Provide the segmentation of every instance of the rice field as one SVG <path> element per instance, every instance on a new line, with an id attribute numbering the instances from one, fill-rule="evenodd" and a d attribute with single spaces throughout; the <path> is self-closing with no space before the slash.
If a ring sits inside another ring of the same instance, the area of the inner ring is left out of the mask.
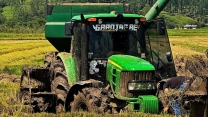
<path id="1" fill-rule="evenodd" d="M 49 52 L 56 51 L 56 50 L 48 41 L 44 39 L 44 35 L 42 34 L 29 35 L 25 34 L 2 34 L 0 37 L 0 73 L 5 73 L 21 75 L 21 70 L 23 66 L 39 66 L 43 65 L 44 55 Z M 0 81 L 0 116 L 5 117 L 12 116 L 17 117 L 21 116 L 30 117 L 36 116 L 37 117 L 64 117 L 68 116 L 73 117 L 109 117 L 113 116 L 118 117 L 137 117 L 135 116 L 144 117 L 173 117 L 173 115 L 161 114 L 154 115 L 150 114 L 146 114 L 137 112 L 138 113 L 130 112 L 124 112 L 120 114 L 112 115 L 100 115 L 89 113 L 82 112 L 64 113 L 60 114 L 44 113 L 39 113 L 31 114 L 30 108 L 21 104 L 19 98 L 19 83 L 8 82 Z M 168 30 L 170 39 L 170 43 L 172 48 L 172 52 L 174 57 L 184 57 L 199 56 L 204 56 L 204 52 L 205 52 L 208 46 L 208 29 L 200 31 L 198 36 L 195 30 L 191 30 L 192 34 L 189 29 L 187 32 L 183 30 L 182 31 L 178 30 Z M 179 34 L 176 37 L 177 32 Z"/>
<path id="2" fill-rule="evenodd" d="M 204 54 L 206 50 L 207 48 L 208 50 L 208 36 L 207 38 L 205 37 L 199 37 L 195 36 L 197 37 L 170 37 L 170 42 L 172 50 L 173 56 L 189 57 L 191 56 L 200 55 L 204 55 Z"/>
<path id="3" fill-rule="evenodd" d="M 5 73 L 21 75 L 21 68 L 24 66 L 39 66 L 43 65 L 43 63 L 44 55 L 49 52 L 56 51 L 56 49 L 46 40 L 0 40 L 0 65 L 0 73 Z"/>
<path id="4" fill-rule="evenodd" d="M 29 33 L 31 34 L 25 33 L 0 33 L 0 40 L 45 40 L 44 33 Z"/>
<path id="5" fill-rule="evenodd" d="M 49 52 L 56 51 L 56 49 L 44 38 L 44 34 L 19 34 L 1 33 L 0 36 L 0 68 L 0 73 L 5 73 L 21 75 L 21 68 L 24 66 L 39 66 L 43 65 L 43 63 L 44 55 Z M 208 46 L 208 29 L 190 30 L 175 30 L 171 29 L 173 30 L 168 30 L 169 37 L 173 55 L 175 57 L 184 57 L 199 56 L 197 55 L 203 56 Z M 177 36 L 175 35 L 178 34 Z"/>

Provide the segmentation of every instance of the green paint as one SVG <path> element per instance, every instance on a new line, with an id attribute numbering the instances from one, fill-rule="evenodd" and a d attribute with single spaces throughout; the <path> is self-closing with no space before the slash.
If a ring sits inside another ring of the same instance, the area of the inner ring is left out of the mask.
<path id="1" fill-rule="evenodd" d="M 69 38 L 70 40 L 71 36 L 66 36 L 65 33 L 65 22 L 47 22 L 45 25 L 45 35 L 47 39 L 54 38 Z"/>
<path id="2" fill-rule="evenodd" d="M 151 20 L 157 17 L 159 14 L 165 7 L 169 2 L 171 0 L 157 0 L 157 1 L 153 6 L 148 12 L 145 16 L 145 17 L 147 20 Z"/>
<path id="3" fill-rule="evenodd" d="M 127 55 L 112 55 L 114 56 L 109 57 L 109 61 L 110 60 L 114 63 L 118 65 L 118 66 L 116 67 L 123 71 L 144 71 L 155 70 L 154 66 L 147 61 L 143 59 L 133 56 Z M 118 67 L 119 65 L 121 68 Z"/>
<path id="4" fill-rule="evenodd" d="M 136 101 L 138 99 L 136 98 L 131 98 L 122 96 L 120 92 L 120 75 L 122 71 L 133 71 L 131 72 L 138 71 L 153 71 L 155 70 L 154 66 L 147 61 L 143 59 L 136 57 L 128 55 L 113 55 L 108 58 L 107 70 L 106 72 L 107 80 L 110 84 L 110 85 L 115 97 L 122 100 L 132 101 Z"/>
<path id="5" fill-rule="evenodd" d="M 61 38 L 65 38 L 69 37 L 65 35 L 65 22 L 70 22 L 72 17 L 76 15 L 80 15 L 81 13 L 86 14 L 106 13 L 109 13 L 114 10 L 122 13 L 123 12 L 124 12 L 123 4 L 100 4 L 102 3 L 98 4 L 75 4 L 71 3 L 73 4 L 59 5 L 54 5 L 53 9 L 52 14 L 47 16 L 47 22 L 45 26 L 45 37 L 48 39 L 57 37 Z"/>
<path id="6" fill-rule="evenodd" d="M 137 111 L 147 113 L 153 113 L 157 114 L 159 111 L 159 105 L 158 98 L 155 96 L 151 95 L 148 95 L 144 96 L 139 96 L 137 99 L 137 101 L 131 102 L 129 102 L 128 106 L 127 104 L 128 110 L 133 111 Z"/>
<path id="7" fill-rule="evenodd" d="M 138 101 L 140 104 L 140 112 L 151 113 L 158 113 L 159 111 L 159 107 L 158 98 L 155 96 L 151 95 L 147 96 L 149 95 L 145 96 L 140 96 L 138 97 Z"/>
<path id="8" fill-rule="evenodd" d="M 77 82 L 76 79 L 76 73 L 74 72 L 76 72 L 75 68 L 74 59 L 73 59 L 71 54 L 69 53 L 63 52 L 61 52 L 56 56 L 60 57 L 64 65 L 68 79 L 68 81 L 71 87 L 73 85 Z"/>
<path id="9" fill-rule="evenodd" d="M 45 36 L 48 41 L 59 51 L 63 51 L 68 52 L 70 51 L 71 39 L 73 37 L 69 36 L 66 36 L 65 33 L 65 22 L 70 22 L 72 17 L 77 15 L 84 14 L 90 14 L 105 13 L 109 13 L 112 11 L 116 11 L 120 13 L 123 13 L 124 11 L 123 3 L 65 3 L 63 4 L 57 4 L 53 6 L 52 13 L 49 15 L 47 15 L 47 22 L 45 25 Z"/>
<path id="10" fill-rule="evenodd" d="M 56 56 L 60 57 L 64 65 L 70 86 L 72 86 L 77 83 L 75 63 L 74 59 L 70 53 L 66 53 L 70 51 L 71 40 L 71 36 L 65 36 L 65 22 L 73 22 L 82 20 L 81 19 L 79 14 L 83 13 L 86 20 L 89 18 L 114 18 L 118 15 L 114 14 L 108 14 L 112 11 L 116 11 L 120 13 L 124 12 L 123 4 L 95 4 L 81 3 L 79 4 L 78 3 L 74 4 L 55 5 L 53 9 L 52 14 L 47 16 L 47 22 L 45 26 L 45 36 L 49 41 L 60 53 Z M 131 98 L 122 96 L 120 92 L 121 92 L 120 85 L 121 79 L 120 81 L 122 71 L 134 72 L 139 71 L 153 71 L 155 70 L 154 66 L 147 61 L 143 59 L 136 57 L 128 55 L 113 55 L 108 58 L 106 76 L 107 80 L 110 84 L 112 91 L 116 99 L 125 100 L 129 102 L 128 107 L 129 110 L 136 111 L 151 113 L 158 113 L 158 101 L 157 97 L 153 96 L 140 96 L 137 98 Z M 159 13 L 165 6 L 170 0 L 161 1 L 163 0 L 158 0 L 158 1 L 149 12 L 145 17 L 148 20 L 155 18 Z M 144 15 L 132 14 L 123 14 L 123 18 L 136 18 L 134 19 L 144 18 Z M 65 52 L 60 52 L 62 51 L 67 51 Z"/>
<path id="11" fill-rule="evenodd" d="M 47 22 L 69 22 L 73 16 L 83 14 L 89 14 L 106 13 L 110 13 L 112 11 L 116 11 L 122 13 L 124 12 L 124 8 L 122 3 L 111 4 L 109 3 L 76 3 L 69 3 L 71 4 L 58 5 L 54 5 L 53 9 L 52 14 L 47 16 Z"/>
<path id="12" fill-rule="evenodd" d="M 105 13 L 101 14 L 96 14 L 84 15 L 85 20 L 86 19 L 91 18 L 106 18 L 104 17 L 109 18 L 114 18 L 118 15 L 114 14 L 111 14 L 107 13 L 103 14 Z M 143 15 L 133 14 L 122 14 L 124 18 L 144 18 L 144 16 Z M 81 19 L 80 15 L 76 15 L 78 16 L 74 16 L 72 19 L 72 21 L 80 21 Z"/>

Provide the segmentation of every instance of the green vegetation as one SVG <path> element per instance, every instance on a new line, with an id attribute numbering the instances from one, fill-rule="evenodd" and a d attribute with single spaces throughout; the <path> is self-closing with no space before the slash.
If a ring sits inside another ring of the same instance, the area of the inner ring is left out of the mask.
<path id="1" fill-rule="evenodd" d="M 13 18 L 12 7 L 10 6 L 5 6 L 3 9 L 3 13 L 2 13 L 5 17 L 7 20 L 12 19 Z"/>
<path id="2" fill-rule="evenodd" d="M 50 3 L 65 2 L 69 2 L 72 0 L 14 0 L 16 1 L 10 0 L 0 0 L 0 31 L 3 32 L 26 33 L 43 33 L 44 31 L 44 25 L 46 21 L 46 4 Z M 166 19 L 166 23 L 168 28 L 179 28 L 186 24 L 197 24 L 199 28 L 200 27 L 204 27 L 208 22 L 208 14 L 207 9 L 208 3 L 207 1 L 187 0 L 179 1 L 171 0 L 170 2 L 161 14 L 160 17 L 164 17 Z M 129 2 L 131 7 L 130 9 L 132 13 L 135 13 L 145 15 L 151 7 L 156 1 L 157 0 L 127 0 L 128 4 Z M 98 0 L 76 0 L 76 2 L 90 2 L 88 1 L 96 2 L 100 0 Z M 111 0 L 114 1 L 119 1 L 117 0 Z"/>
<path id="3" fill-rule="evenodd" d="M 208 32 L 208 28 L 205 28 L 201 29 L 168 29 L 168 34 L 170 37 L 173 36 L 181 37 L 179 36 L 184 37 L 182 36 L 187 37 L 197 36 L 204 37 L 208 37 L 208 33 L 206 32 Z"/>
<path id="4" fill-rule="evenodd" d="M 199 56 L 203 56 L 206 54 L 204 54 L 208 46 L 208 32 L 207 34 L 208 29 L 206 28 L 202 29 L 170 29 L 169 28 L 168 33 L 170 40 L 172 51 L 174 56 L 183 57 Z"/>
<path id="5" fill-rule="evenodd" d="M 29 33 L 25 34 L 27 33 L 0 33 L 0 39 L 3 40 L 12 40 L 10 39 L 17 40 L 45 40 L 44 34 L 42 33 L 33 33 L 27 34 Z"/>
<path id="6" fill-rule="evenodd" d="M 159 17 L 163 17 L 165 20 L 167 27 L 168 28 L 172 29 L 175 28 L 183 28 L 184 25 L 188 24 L 192 25 L 196 24 L 197 26 L 197 23 L 199 27 L 200 27 L 199 23 L 195 20 L 189 17 L 179 14 L 170 13 L 166 12 L 163 11 L 159 16 Z"/>

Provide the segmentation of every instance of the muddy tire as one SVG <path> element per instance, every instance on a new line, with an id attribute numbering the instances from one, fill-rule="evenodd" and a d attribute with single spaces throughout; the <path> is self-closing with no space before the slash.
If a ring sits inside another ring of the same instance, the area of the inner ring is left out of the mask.
<path id="1" fill-rule="evenodd" d="M 45 55 L 44 64 L 45 67 L 50 67 L 51 66 L 53 61 L 54 61 L 57 54 L 57 52 L 50 52 L 52 53 L 48 53 Z"/>
<path id="2" fill-rule="evenodd" d="M 96 88 L 84 88 L 75 95 L 74 94 L 74 99 L 71 103 L 70 106 L 70 110 L 71 112 L 78 111 L 85 111 L 92 112 L 100 114 L 101 113 L 111 113 L 111 109 L 109 105 L 109 101 L 110 103 L 108 96 L 101 93 L 102 91 Z"/>
<path id="3" fill-rule="evenodd" d="M 64 111 L 64 106 L 67 94 L 68 91 L 70 86 L 69 86 L 66 74 L 65 68 L 60 58 L 57 57 L 58 52 L 50 52 L 52 53 L 48 53 L 45 55 L 44 66 L 46 67 L 50 67 L 51 71 L 50 75 L 52 79 L 51 86 L 51 92 L 55 93 L 56 97 L 57 95 L 56 106 L 56 113 L 59 113 Z"/>
<path id="4" fill-rule="evenodd" d="M 54 79 L 51 84 L 51 91 L 55 93 L 57 97 L 56 113 L 59 113 L 64 111 L 64 106 L 67 94 L 70 87 L 68 82 L 68 78 L 67 78 L 64 66 L 61 60 L 59 59 L 58 58 L 55 62 L 53 68 L 54 66 Z"/>
<path id="5" fill-rule="evenodd" d="M 21 91 L 19 97 L 21 103 L 25 105 L 29 105 L 30 103 L 30 98 L 29 91 Z"/>

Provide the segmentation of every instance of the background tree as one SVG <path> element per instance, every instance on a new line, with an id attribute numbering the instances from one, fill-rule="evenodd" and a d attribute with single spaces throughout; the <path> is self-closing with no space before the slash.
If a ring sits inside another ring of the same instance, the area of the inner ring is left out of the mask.
<path id="1" fill-rule="evenodd" d="M 144 8 L 145 6 L 145 1 L 141 0 L 127 0 L 127 3 L 131 4 L 130 5 L 130 11 L 131 13 L 135 13 L 138 14 L 140 10 Z"/>
<path id="2" fill-rule="evenodd" d="M 44 25 L 46 21 L 46 9 L 47 3 L 68 2 L 83 2 L 83 3 L 91 1 L 95 2 L 100 1 L 100 2 L 104 2 L 106 0 L 0 0 L 0 25 L 5 25 L 8 27 L 19 27 L 21 26 L 35 29 L 35 30 L 39 28 L 44 29 Z M 190 17 L 199 22 L 197 23 L 203 26 L 206 23 L 208 23 L 208 0 L 170 0 L 169 4 L 166 7 L 164 11 L 167 12 L 166 15 L 174 16 L 178 14 L 182 14 L 182 15 Z M 133 13 L 145 15 L 157 0 L 126 0 L 126 2 L 130 4 L 130 9 L 131 13 Z M 174 27 L 180 24 L 173 19 L 169 19 L 169 17 L 162 15 L 167 18 L 168 18 L 167 22 L 169 26 L 173 28 Z M 9 6 L 11 10 L 10 14 L 11 13 L 13 17 L 8 19 L 4 14 L 4 8 L 8 8 Z M 120 0 L 109 0 L 113 2 L 117 2 Z M 184 25 L 181 22 L 180 25 Z M 189 22 L 192 23 L 194 22 Z"/>

